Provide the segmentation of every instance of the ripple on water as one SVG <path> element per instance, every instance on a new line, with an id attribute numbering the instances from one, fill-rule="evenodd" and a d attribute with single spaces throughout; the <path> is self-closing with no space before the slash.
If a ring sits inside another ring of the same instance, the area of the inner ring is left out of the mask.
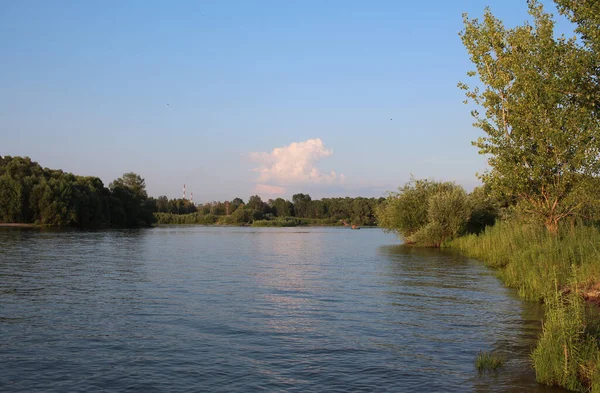
<path id="1" fill-rule="evenodd" d="M 379 392 L 552 391 L 536 383 L 527 359 L 539 330 L 540 310 L 537 305 L 522 302 L 479 263 L 433 250 L 419 250 L 396 245 L 397 239 L 378 230 L 352 231 L 342 228 L 276 229 L 197 227 L 157 227 L 149 230 L 83 232 L 0 229 L 0 390 L 16 392 L 113 391 L 164 392 L 214 391 L 219 392 L 276 391 Z M 475 355 L 481 350 L 503 351 L 509 356 L 505 371 L 489 376 L 479 376 L 474 367 Z"/>

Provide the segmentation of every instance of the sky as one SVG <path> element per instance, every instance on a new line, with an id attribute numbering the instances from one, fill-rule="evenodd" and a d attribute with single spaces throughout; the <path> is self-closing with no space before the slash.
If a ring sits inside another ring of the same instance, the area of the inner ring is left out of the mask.
<path id="1" fill-rule="evenodd" d="M 487 5 L 509 28 L 528 19 L 526 0 L 336 1 L 151 1 L 132 0 L 48 1 L 0 0 L 0 155 L 29 156 L 45 167 L 61 169 L 81 175 L 100 177 L 106 185 L 126 172 L 135 172 L 145 178 L 149 196 L 180 197 L 183 183 L 198 203 L 260 194 L 263 198 L 290 197 L 297 192 L 309 193 L 314 198 L 344 196 L 380 197 L 415 177 L 454 181 L 469 190 L 480 183 L 475 175 L 486 170 L 486 161 L 470 143 L 483 133 L 472 126 L 471 106 L 463 104 L 464 94 L 456 86 L 473 67 L 459 37 L 464 12 L 479 18 Z M 549 10 L 556 11 L 551 1 L 544 1 Z"/>

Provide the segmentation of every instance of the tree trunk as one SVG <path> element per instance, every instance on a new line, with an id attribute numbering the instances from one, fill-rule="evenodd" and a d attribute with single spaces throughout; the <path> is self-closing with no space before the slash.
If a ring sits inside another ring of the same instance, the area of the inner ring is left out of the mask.
<path id="1" fill-rule="evenodd" d="M 552 216 L 547 218 L 544 224 L 549 233 L 556 235 L 558 232 L 558 220 L 556 217 Z"/>

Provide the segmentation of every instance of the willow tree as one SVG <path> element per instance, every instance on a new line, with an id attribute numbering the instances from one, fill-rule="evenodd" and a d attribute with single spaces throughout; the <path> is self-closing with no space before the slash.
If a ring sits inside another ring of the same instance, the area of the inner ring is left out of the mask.
<path id="1" fill-rule="evenodd" d="M 581 191 L 583 183 L 600 172 L 600 159 L 599 117 L 588 99 L 598 81 L 593 75 L 594 65 L 597 61 L 597 54 L 582 45 L 576 37 L 555 37 L 555 22 L 537 1 L 531 0 L 528 7 L 533 22 L 509 29 L 487 9 L 482 22 L 464 15 L 464 29 L 460 35 L 475 67 L 467 75 L 478 79 L 472 87 L 460 82 L 458 86 L 466 91 L 467 102 L 472 101 L 477 107 L 472 113 L 476 120 L 474 125 L 484 131 L 486 135 L 473 142 L 481 154 L 487 155 L 490 169 L 480 176 L 485 183 L 500 191 L 518 197 L 527 213 L 541 220 L 550 232 L 556 232 L 560 221 L 566 217 L 577 214 L 584 204 Z"/>

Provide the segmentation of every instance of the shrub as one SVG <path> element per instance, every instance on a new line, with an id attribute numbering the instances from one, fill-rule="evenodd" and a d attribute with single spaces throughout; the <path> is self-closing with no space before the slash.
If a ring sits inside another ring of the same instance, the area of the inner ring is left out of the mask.
<path id="1" fill-rule="evenodd" d="M 503 366 L 505 362 L 505 357 L 497 353 L 487 352 L 482 351 L 477 354 L 475 364 L 477 369 L 481 372 L 486 371 L 490 371 L 495 370 Z"/>

